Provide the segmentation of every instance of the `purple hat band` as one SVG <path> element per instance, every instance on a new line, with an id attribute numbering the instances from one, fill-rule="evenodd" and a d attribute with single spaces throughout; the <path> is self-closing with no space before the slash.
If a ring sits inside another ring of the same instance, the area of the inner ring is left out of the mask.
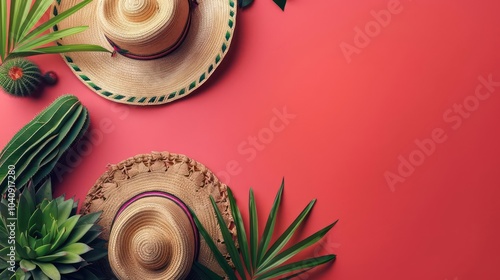
<path id="1" fill-rule="evenodd" d="M 137 195 L 130 199 L 121 206 L 114 218 L 113 221 L 117 219 L 120 214 L 129 206 L 136 201 L 142 198 L 149 197 L 161 197 L 166 198 L 172 201 L 178 205 L 184 212 L 190 221 L 194 236 L 195 240 L 195 259 L 197 259 L 199 254 L 199 234 L 196 225 L 189 209 L 179 198 L 172 194 L 158 191 L 153 191 L 149 192 L 145 192 Z"/>

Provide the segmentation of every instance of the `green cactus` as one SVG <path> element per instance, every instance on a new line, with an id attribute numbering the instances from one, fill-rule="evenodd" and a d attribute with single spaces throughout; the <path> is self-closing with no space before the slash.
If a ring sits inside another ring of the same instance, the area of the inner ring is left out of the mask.
<path id="1" fill-rule="evenodd" d="M 32 95 L 41 85 L 43 76 L 38 66 L 29 60 L 21 58 L 17 58 L 6 61 L 4 64 L 0 65 L 0 86 L 8 93 L 15 96 L 23 97 Z"/>
<path id="2" fill-rule="evenodd" d="M 0 193 L 3 194 L 7 190 L 8 184 L 8 166 L 15 166 L 16 178 L 16 185 L 18 189 L 22 189 L 30 180 L 36 186 L 51 172 L 59 159 L 66 150 L 75 142 L 82 137 L 89 125 L 89 117 L 87 109 L 81 104 L 77 97 L 70 95 L 64 95 L 56 100 L 17 133 L 0 153 Z"/>
<path id="3" fill-rule="evenodd" d="M 94 222 L 100 217 L 100 212 L 93 213 L 82 216 L 76 214 L 78 202 L 71 199 L 66 200 L 63 195 L 54 199 L 52 196 L 50 180 L 46 180 L 36 193 L 32 185 L 25 188 L 21 195 L 11 187 L 7 196 L 2 198 L 0 218 L 0 279 L 38 280 L 49 279 L 98 279 L 94 267 L 88 266 L 90 262 L 94 262 L 106 256 L 105 241 L 97 238 L 101 233 L 102 228 Z"/>

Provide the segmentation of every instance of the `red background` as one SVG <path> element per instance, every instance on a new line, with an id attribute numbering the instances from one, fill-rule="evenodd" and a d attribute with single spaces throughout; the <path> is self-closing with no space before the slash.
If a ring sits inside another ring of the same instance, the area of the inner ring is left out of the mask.
<path id="1" fill-rule="evenodd" d="M 233 189 L 246 216 L 249 187 L 254 188 L 262 220 L 266 216 L 283 176 L 286 181 L 284 202 L 278 227 L 282 231 L 311 199 L 319 198 L 311 217 L 300 235 L 304 237 L 336 219 L 341 219 L 315 250 L 309 250 L 304 256 L 326 253 L 338 254 L 337 262 L 328 267 L 312 271 L 301 279 L 435 279 L 439 280 L 500 279 L 499 204 L 499 149 L 500 86 L 486 99 L 474 104 L 474 94 L 481 75 L 500 82 L 500 71 L 497 64 L 500 58 L 500 6 L 497 1 L 402 0 L 386 26 L 376 30 L 371 11 L 387 10 L 390 0 L 337 1 L 308 1 L 290 0 L 284 13 L 270 0 L 258 0 L 249 9 L 239 12 L 235 36 L 228 56 L 212 78 L 193 95 L 164 106 L 142 108 L 116 104 L 99 97 L 83 85 L 56 54 L 33 58 L 45 71 L 55 70 L 61 79 L 57 85 L 44 91 L 40 97 L 19 99 L 0 93 L 0 147 L 4 146 L 17 131 L 58 96 L 68 92 L 77 95 L 90 112 L 93 133 L 101 133 L 87 155 L 55 186 L 57 195 L 64 193 L 82 199 L 108 163 L 114 163 L 139 153 L 164 150 L 187 155 L 205 164 Z M 412 174 L 390 188 L 385 177 L 386 171 L 398 175 L 399 156 L 408 159 L 411 153 L 418 156 L 416 141 L 431 137 L 433 129 L 444 130 L 446 141 L 435 144 L 435 150 L 422 158 Z M 356 26 L 362 29 L 368 24 L 373 37 L 347 59 L 340 46 L 348 44 L 355 47 Z M 474 110 L 459 125 L 443 117 L 455 104 L 463 104 L 465 99 Z M 282 130 L 269 135 L 270 122 L 275 117 L 274 108 L 280 111 L 284 108 L 295 116 Z M 253 158 L 237 147 L 250 148 L 249 136 L 267 140 Z M 102 121 L 111 123 L 107 134 L 99 126 Z"/>

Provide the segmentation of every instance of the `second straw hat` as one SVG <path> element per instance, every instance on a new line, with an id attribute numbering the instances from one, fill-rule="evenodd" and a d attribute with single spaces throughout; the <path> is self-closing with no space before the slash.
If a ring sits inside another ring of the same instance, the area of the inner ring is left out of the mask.
<path id="1" fill-rule="evenodd" d="M 93 44 L 103 46 L 115 54 L 92 52 L 76 52 L 63 55 L 66 62 L 77 76 L 93 91 L 103 97 L 116 102 L 135 105 L 153 105 L 167 103 L 186 96 L 195 90 L 211 76 L 224 58 L 231 43 L 236 19 L 236 5 L 233 0 L 95 0 L 54 27 L 54 31 L 77 26 L 89 26 L 88 30 L 57 41 L 60 45 L 77 44 Z M 57 0 L 53 10 L 53 15 L 63 13 L 80 2 L 80 0 Z"/>
<path id="2" fill-rule="evenodd" d="M 108 241 L 108 263 L 101 263 L 110 278 L 137 280 L 150 279 L 201 279 L 192 268 L 194 261 L 198 261 L 220 275 L 225 275 L 208 246 L 200 237 L 189 208 L 195 213 L 223 254 L 227 255 L 218 223 L 210 201 L 210 195 L 214 198 L 226 222 L 225 226 L 231 229 L 234 235 L 233 222 L 227 198 L 227 186 L 223 184 L 203 165 L 185 156 L 166 152 L 138 155 L 111 166 L 97 181 L 88 194 L 82 209 L 82 213 L 102 211 L 101 217 L 98 222 L 103 228 L 102 238 Z"/>

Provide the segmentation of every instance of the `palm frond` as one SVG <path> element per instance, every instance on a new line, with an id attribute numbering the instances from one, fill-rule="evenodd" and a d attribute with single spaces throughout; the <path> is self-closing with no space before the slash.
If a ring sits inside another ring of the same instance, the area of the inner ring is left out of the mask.
<path id="1" fill-rule="evenodd" d="M 109 52 L 109 50 L 96 45 L 79 44 L 79 45 L 56 46 L 42 47 L 45 45 L 51 43 L 60 38 L 62 38 L 82 32 L 88 28 L 84 26 L 73 27 L 51 33 L 43 34 L 64 19 L 81 9 L 93 0 L 84 0 L 76 5 L 61 13 L 56 15 L 47 21 L 35 28 L 35 26 L 52 4 L 54 0 L 35 0 L 32 6 L 32 1 L 24 0 L 12 0 L 10 3 L 10 12 L 7 11 L 7 2 L 2 0 L 0 3 L 0 65 L 8 59 L 43 54 L 58 53 L 80 51 L 92 51 Z"/>
<path id="2" fill-rule="evenodd" d="M 250 213 L 250 240 L 247 239 L 246 229 L 232 192 L 228 187 L 228 198 L 238 237 L 239 251 L 238 253 L 237 246 L 225 224 L 221 213 L 212 197 L 211 198 L 212 206 L 216 214 L 225 244 L 236 270 L 230 269 L 226 260 L 216 246 L 193 212 L 194 218 L 200 233 L 214 254 L 219 264 L 230 279 L 236 279 L 236 271 L 241 279 L 246 279 L 246 275 L 255 280 L 264 280 L 280 278 L 285 279 L 290 279 L 308 271 L 313 268 L 335 260 L 336 256 L 332 254 L 311 258 L 290 263 L 285 263 L 291 258 L 317 242 L 327 234 L 338 221 L 332 223 L 284 250 L 283 250 L 297 230 L 305 222 L 317 200 L 312 200 L 282 234 L 276 240 L 268 249 L 269 244 L 274 234 L 274 228 L 281 203 L 284 184 L 284 179 L 276 196 L 266 223 L 265 228 L 259 243 L 257 209 L 252 189 L 250 189 L 249 209 Z M 219 279 L 205 267 L 197 266 L 198 270 L 210 279 Z"/>

